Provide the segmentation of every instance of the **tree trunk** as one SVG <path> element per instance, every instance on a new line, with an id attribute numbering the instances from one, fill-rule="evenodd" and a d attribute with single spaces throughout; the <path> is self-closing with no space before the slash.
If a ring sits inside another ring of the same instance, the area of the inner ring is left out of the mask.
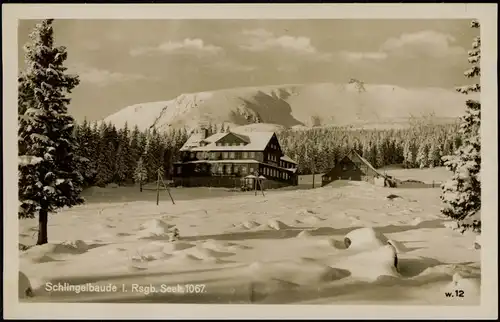
<path id="1" fill-rule="evenodd" d="M 313 175 L 312 182 L 312 187 L 314 190 L 315 186 L 315 169 L 313 166 L 312 175 Z"/>
<path id="2" fill-rule="evenodd" d="M 142 182 L 140 182 L 140 192 L 144 191 L 143 190 L 142 186 Z"/>
<path id="3" fill-rule="evenodd" d="M 48 217 L 48 213 L 46 209 L 41 209 L 39 212 L 39 221 L 38 236 L 37 245 L 42 245 L 47 243 L 48 242 L 47 231 Z"/>

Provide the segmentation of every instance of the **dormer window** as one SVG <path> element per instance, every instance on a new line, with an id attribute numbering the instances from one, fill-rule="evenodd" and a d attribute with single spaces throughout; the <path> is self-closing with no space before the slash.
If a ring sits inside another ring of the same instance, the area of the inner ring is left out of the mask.
<path id="1" fill-rule="evenodd" d="M 240 146 L 244 146 L 245 144 L 246 143 L 242 142 L 241 141 Z"/>

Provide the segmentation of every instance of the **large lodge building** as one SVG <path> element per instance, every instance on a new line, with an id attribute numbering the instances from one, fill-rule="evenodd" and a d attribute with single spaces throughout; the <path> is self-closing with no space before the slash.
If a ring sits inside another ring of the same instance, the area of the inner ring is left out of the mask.
<path id="1" fill-rule="evenodd" d="M 275 133 L 271 132 L 218 133 L 208 136 L 208 130 L 200 129 L 192 135 L 180 150 L 181 158 L 180 162 L 174 163 L 173 181 L 176 186 L 207 186 L 236 187 L 242 185 L 246 178 L 252 177 L 252 175 L 263 176 L 266 188 L 272 188 L 298 184 L 297 175 L 297 163 L 283 153 Z"/>

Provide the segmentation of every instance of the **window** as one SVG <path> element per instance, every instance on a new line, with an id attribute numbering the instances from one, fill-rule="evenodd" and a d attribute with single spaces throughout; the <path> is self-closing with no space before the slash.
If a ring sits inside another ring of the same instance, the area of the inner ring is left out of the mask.
<path id="1" fill-rule="evenodd" d="M 242 165 L 240 168 L 240 172 L 243 174 L 247 174 L 247 170 L 248 170 L 246 165 Z"/>
<path id="2" fill-rule="evenodd" d="M 243 146 L 246 144 L 243 142 L 242 142 L 238 145 Z"/>
<path id="3" fill-rule="evenodd" d="M 226 142 L 224 145 L 225 146 L 229 146 L 229 143 Z"/>
<path id="4" fill-rule="evenodd" d="M 218 142 L 217 141 L 216 146 L 221 146 L 221 144 L 222 143 Z"/>
<path id="5" fill-rule="evenodd" d="M 248 151 L 247 153 L 246 151 L 242 153 L 242 158 L 244 159 L 248 158 Z"/>
<path id="6" fill-rule="evenodd" d="M 198 159 L 202 159 L 202 153 L 201 152 L 197 152 L 196 154 L 196 158 Z"/>
<path id="7" fill-rule="evenodd" d="M 195 153 L 193 152 L 190 153 L 190 158 L 193 159 L 195 158 Z"/>
<path id="8" fill-rule="evenodd" d="M 252 175 L 255 171 L 255 170 L 251 165 L 249 168 L 249 171 Z"/>
<path id="9" fill-rule="evenodd" d="M 214 152 L 210 152 L 210 158 L 213 160 L 217 159 L 216 158 L 216 153 Z"/>
<path id="10" fill-rule="evenodd" d="M 232 166 L 230 165 L 225 165 L 226 174 L 231 174 L 232 170 Z"/>
<path id="11" fill-rule="evenodd" d="M 223 173 L 223 169 L 222 165 L 218 165 L 217 168 L 217 173 L 222 174 Z"/>
<path id="12" fill-rule="evenodd" d="M 251 158 L 255 158 L 255 152 L 251 151 L 250 153 L 249 151 L 249 157 Z"/>
<path id="13" fill-rule="evenodd" d="M 177 168 L 177 174 L 181 174 L 182 170 L 182 168 L 183 167 L 179 166 Z"/>
<path id="14" fill-rule="evenodd" d="M 229 153 L 229 158 L 231 159 L 235 159 L 235 152 L 233 151 Z"/>
<path id="15" fill-rule="evenodd" d="M 228 152 L 223 152 L 222 154 L 222 158 L 225 159 L 229 158 L 228 157 Z"/>

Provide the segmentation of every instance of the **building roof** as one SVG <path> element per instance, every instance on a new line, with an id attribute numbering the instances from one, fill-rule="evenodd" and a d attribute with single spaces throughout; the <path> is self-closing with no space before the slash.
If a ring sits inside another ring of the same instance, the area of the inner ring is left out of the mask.
<path id="1" fill-rule="evenodd" d="M 288 156 L 286 155 L 285 155 L 280 158 L 280 159 L 287 162 L 295 164 L 299 164 Z"/>
<path id="2" fill-rule="evenodd" d="M 218 133 L 202 139 L 202 133 L 193 133 L 179 151 L 191 151 L 195 152 L 202 151 L 263 151 L 275 133 L 273 132 L 247 132 L 244 134 L 230 132 L 226 133 Z M 240 138 L 245 142 L 249 142 L 245 145 L 231 146 L 217 146 L 215 143 L 230 133 Z M 204 141 L 206 145 L 199 144 Z"/>
<path id="3" fill-rule="evenodd" d="M 360 155 L 354 150 L 352 150 L 351 153 L 355 155 L 368 167 L 373 171 L 381 176 L 384 176 L 376 169 L 375 169 L 371 163 Z"/>
<path id="4" fill-rule="evenodd" d="M 387 176 L 382 174 L 376 169 L 373 166 L 369 161 L 364 158 L 354 150 L 351 150 L 349 153 L 344 156 L 344 158 L 347 157 L 350 159 L 352 158 L 349 156 L 353 155 L 360 159 L 359 160 L 369 168 L 380 176 L 385 177 Z M 328 176 L 328 172 L 321 176 Z"/>

